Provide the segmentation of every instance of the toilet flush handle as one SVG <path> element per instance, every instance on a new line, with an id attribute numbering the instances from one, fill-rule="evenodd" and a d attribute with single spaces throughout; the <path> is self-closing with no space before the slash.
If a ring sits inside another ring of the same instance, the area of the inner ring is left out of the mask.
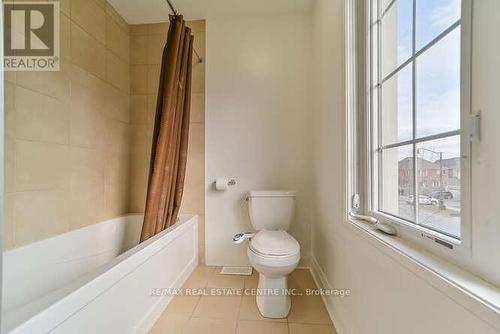
<path id="1" fill-rule="evenodd" d="M 239 244 L 243 242 L 245 240 L 251 238 L 255 235 L 255 233 L 247 232 L 243 232 L 236 234 L 233 238 L 233 243 L 235 244 Z"/>

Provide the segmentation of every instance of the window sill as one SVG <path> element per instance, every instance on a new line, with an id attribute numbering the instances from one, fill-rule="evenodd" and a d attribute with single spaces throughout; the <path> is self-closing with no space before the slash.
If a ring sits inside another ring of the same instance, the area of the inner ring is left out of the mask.
<path id="1" fill-rule="evenodd" d="M 468 272 L 430 253 L 424 249 L 402 239 L 396 236 L 390 236 L 373 228 L 371 224 L 352 218 L 348 218 L 348 226 L 378 249 L 437 289 L 444 293 L 456 302 L 496 329 L 500 331 L 500 288 L 493 285 Z"/>

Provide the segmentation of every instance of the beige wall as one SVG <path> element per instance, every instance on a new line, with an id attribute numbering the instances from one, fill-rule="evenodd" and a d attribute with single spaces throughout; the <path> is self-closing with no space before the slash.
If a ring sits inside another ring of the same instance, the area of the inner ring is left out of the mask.
<path id="1" fill-rule="evenodd" d="M 130 66 L 131 80 L 130 84 L 131 94 L 131 136 L 130 179 L 131 185 L 129 206 L 131 212 L 144 212 L 154 117 L 155 110 L 162 50 L 165 44 L 168 27 L 168 23 L 157 23 L 159 24 L 137 25 L 131 25 Z M 205 110 L 205 63 L 197 63 L 197 58 L 193 56 L 192 98 L 190 131 L 186 180 L 181 213 L 199 214 L 199 241 L 200 261 L 204 261 L 204 166 L 205 150 L 204 146 Z M 205 21 L 193 21 L 187 23 L 192 29 L 194 36 L 194 47 L 203 58 L 205 54 Z"/>
<path id="2" fill-rule="evenodd" d="M 5 76 L 5 100 L 6 142 L 5 152 L 6 194 L 4 247 L 8 249 L 42 239 L 128 212 L 129 98 L 129 26 L 104 0 L 73 0 L 61 2 L 61 70 L 57 72 L 8 72 Z"/>

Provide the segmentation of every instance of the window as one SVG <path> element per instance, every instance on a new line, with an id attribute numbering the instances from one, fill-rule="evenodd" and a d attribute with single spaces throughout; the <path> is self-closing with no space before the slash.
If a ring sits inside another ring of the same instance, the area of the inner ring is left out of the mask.
<path id="1" fill-rule="evenodd" d="M 386 220 L 411 226 L 459 241 L 462 237 L 462 196 L 463 180 L 456 176 L 465 174 L 459 170 L 465 166 L 461 163 L 463 134 L 461 127 L 463 111 L 461 107 L 461 72 L 462 56 L 461 31 L 462 27 L 461 12 L 462 0 L 369 0 L 371 9 L 370 40 L 370 108 L 369 127 L 371 133 L 369 137 L 370 155 L 369 163 L 370 175 L 370 211 Z"/>

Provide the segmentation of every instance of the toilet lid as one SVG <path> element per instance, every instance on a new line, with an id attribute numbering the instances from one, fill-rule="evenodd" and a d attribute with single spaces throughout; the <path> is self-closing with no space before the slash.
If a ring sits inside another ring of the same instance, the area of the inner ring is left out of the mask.
<path id="1" fill-rule="evenodd" d="M 281 230 L 261 230 L 251 239 L 250 244 L 251 248 L 260 253 L 268 255 L 273 255 L 275 256 L 297 254 L 296 253 L 300 252 L 300 246 L 298 242 L 289 234 L 285 231 Z"/>

